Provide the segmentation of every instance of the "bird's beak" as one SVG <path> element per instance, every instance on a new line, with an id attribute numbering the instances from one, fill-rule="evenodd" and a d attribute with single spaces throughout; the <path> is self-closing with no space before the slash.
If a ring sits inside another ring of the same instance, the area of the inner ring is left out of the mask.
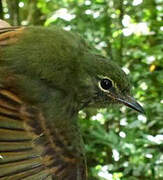
<path id="1" fill-rule="evenodd" d="M 141 113 L 145 114 L 145 112 L 141 105 L 137 102 L 136 101 L 133 97 L 128 96 L 124 98 L 116 98 L 119 102 L 124 104 L 129 107 Z"/>

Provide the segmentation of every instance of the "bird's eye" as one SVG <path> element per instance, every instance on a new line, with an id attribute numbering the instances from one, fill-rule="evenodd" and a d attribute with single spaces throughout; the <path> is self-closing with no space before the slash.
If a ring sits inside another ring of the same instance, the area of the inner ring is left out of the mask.
<path id="1" fill-rule="evenodd" d="M 112 81 L 108 79 L 105 78 L 101 80 L 100 83 L 101 87 L 105 90 L 107 90 L 111 88 L 112 86 Z"/>

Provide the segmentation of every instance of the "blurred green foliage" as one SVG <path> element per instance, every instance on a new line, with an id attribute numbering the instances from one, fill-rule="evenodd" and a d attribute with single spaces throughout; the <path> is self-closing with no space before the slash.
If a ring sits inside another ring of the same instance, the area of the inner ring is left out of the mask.
<path id="1" fill-rule="evenodd" d="M 146 112 L 146 116 L 137 113 L 125 107 L 117 106 L 106 109 L 99 109 L 97 112 L 91 109 L 87 109 L 79 113 L 79 119 L 81 122 L 88 162 L 88 172 L 90 180 L 163 180 L 163 84 L 163 0 L 120 0 L 58 0 L 12 0 L 13 4 L 8 0 L 2 0 L 3 9 L 0 13 L 1 17 L 8 21 L 14 25 L 42 25 L 47 26 L 56 25 L 79 33 L 102 54 L 110 57 L 122 66 L 124 71 L 129 75 L 132 82 L 134 95 L 144 107 Z"/>

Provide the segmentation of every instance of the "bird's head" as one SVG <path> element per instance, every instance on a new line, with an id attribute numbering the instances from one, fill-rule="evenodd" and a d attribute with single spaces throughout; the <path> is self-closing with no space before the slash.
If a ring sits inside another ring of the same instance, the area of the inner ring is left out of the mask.
<path id="1" fill-rule="evenodd" d="M 87 61 L 85 68 L 87 72 L 87 76 L 85 78 L 84 82 L 86 83 L 85 86 L 87 88 L 86 92 L 87 96 L 86 97 L 87 101 L 85 100 L 89 106 L 94 107 L 92 106 L 99 107 L 106 107 L 110 104 L 117 103 L 124 104 L 129 107 L 139 112 L 144 113 L 143 109 L 136 101 L 131 95 L 131 86 L 129 80 L 127 76 L 117 64 L 110 60 L 102 56 L 96 55 L 91 60 Z"/>

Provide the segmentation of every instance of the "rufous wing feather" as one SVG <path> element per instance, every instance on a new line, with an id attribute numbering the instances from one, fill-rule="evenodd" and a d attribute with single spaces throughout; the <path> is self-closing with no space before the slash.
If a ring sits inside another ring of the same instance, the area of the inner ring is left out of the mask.
<path id="1" fill-rule="evenodd" d="M 46 122 L 43 115 L 37 107 L 30 106 L 20 100 L 16 95 L 9 91 L 5 89 L 0 89 L 0 179 L 9 179 L 13 180 L 26 179 L 30 178 L 36 180 L 53 177 L 53 179 L 66 180 L 78 180 L 79 169 L 83 171 L 83 175 L 85 176 L 84 168 L 84 164 L 85 163 L 81 164 L 81 160 L 76 158 L 75 154 L 68 150 L 66 146 L 67 143 L 65 139 L 63 134 L 59 134 L 54 128 L 52 132 L 47 126 L 46 128 Z"/>

